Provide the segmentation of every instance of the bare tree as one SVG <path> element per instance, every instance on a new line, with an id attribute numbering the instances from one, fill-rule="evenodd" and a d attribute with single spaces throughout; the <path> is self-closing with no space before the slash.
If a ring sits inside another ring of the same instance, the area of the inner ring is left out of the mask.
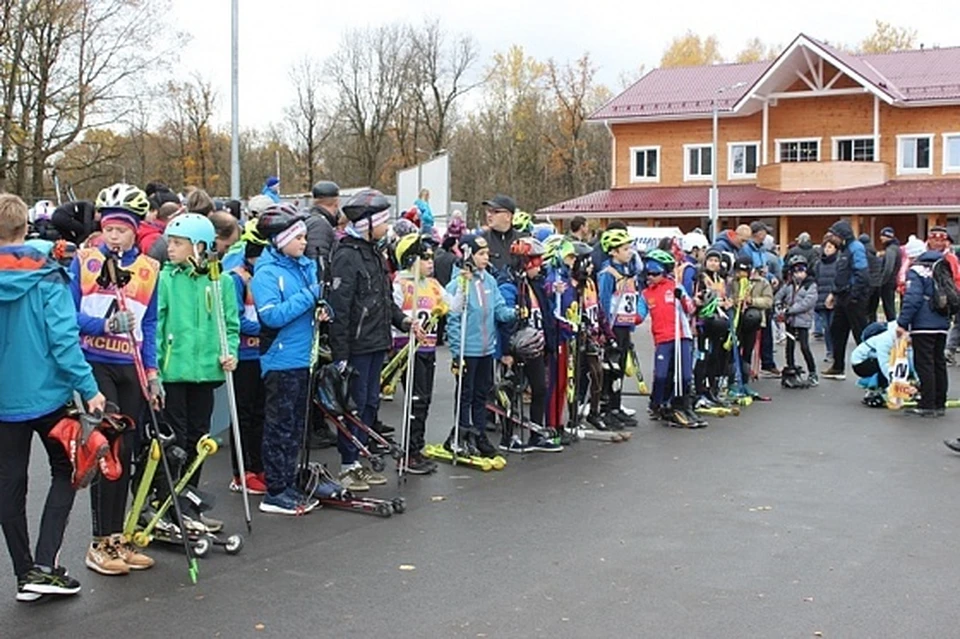
<path id="1" fill-rule="evenodd" d="M 370 29 L 350 32 L 345 35 L 338 50 L 327 62 L 326 70 L 339 96 L 339 120 L 352 141 L 348 156 L 357 164 L 359 176 L 367 185 L 380 186 L 383 181 L 383 171 L 388 159 L 389 131 L 409 77 L 410 61 L 409 43 L 406 30 L 398 25 L 389 25 Z"/>
<path id="2" fill-rule="evenodd" d="M 285 109 L 286 118 L 292 130 L 297 159 L 305 173 L 308 189 L 315 182 L 316 172 L 320 159 L 320 149 L 333 133 L 331 107 L 325 103 L 321 94 L 322 87 L 321 66 L 311 57 L 303 57 L 293 68 L 290 73 L 290 79 L 296 91 L 296 98 L 293 104 Z"/>

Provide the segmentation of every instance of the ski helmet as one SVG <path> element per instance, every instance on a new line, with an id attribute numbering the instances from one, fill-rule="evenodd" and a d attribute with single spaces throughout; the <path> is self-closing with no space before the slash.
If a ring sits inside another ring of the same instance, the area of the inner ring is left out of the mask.
<path id="1" fill-rule="evenodd" d="M 736 259 L 735 266 L 736 271 L 744 271 L 751 272 L 754 268 L 752 259 L 749 257 L 741 256 Z"/>
<path id="2" fill-rule="evenodd" d="M 573 278 L 579 281 L 587 279 L 590 275 L 593 264 L 592 247 L 588 244 L 584 242 L 573 242 L 575 255 L 576 257 L 571 272 Z"/>
<path id="3" fill-rule="evenodd" d="M 521 360 L 527 360 L 535 358 L 543 354 L 545 347 L 545 339 L 542 331 L 537 330 L 529 325 L 516 331 L 510 339 L 510 350 L 513 355 Z"/>
<path id="4" fill-rule="evenodd" d="M 806 268 L 808 264 L 807 259 L 802 255 L 797 254 L 791 257 L 788 262 L 788 268 L 791 270 L 801 267 Z"/>
<path id="5" fill-rule="evenodd" d="M 672 269 L 675 265 L 675 259 L 669 252 L 659 249 L 654 249 L 645 256 L 644 262 L 644 266 L 647 272 L 654 275 L 662 274 Z"/>
<path id="6" fill-rule="evenodd" d="M 512 224 L 515 229 L 520 232 L 529 232 L 533 230 L 533 218 L 529 212 L 519 210 L 514 213 Z"/>
<path id="7" fill-rule="evenodd" d="M 373 189 L 364 189 L 349 197 L 341 206 L 341 210 L 350 222 L 355 223 L 389 209 L 391 204 L 380 191 Z"/>
<path id="8" fill-rule="evenodd" d="M 212 223 L 206 216 L 195 213 L 185 213 L 176 216 L 169 222 L 164 232 L 165 237 L 181 237 L 189 240 L 194 245 L 203 243 L 206 249 L 210 250 L 214 247 L 215 229 Z"/>
<path id="9" fill-rule="evenodd" d="M 539 241 L 532 237 L 525 237 L 516 240 L 512 243 L 510 248 L 511 254 L 531 258 L 544 256 L 548 249 Z"/>
<path id="10" fill-rule="evenodd" d="M 546 259 L 556 265 L 563 264 L 565 259 L 570 256 L 575 256 L 575 249 L 572 241 L 565 236 L 561 235 L 557 235 L 548 240 L 545 246 L 546 250 Z"/>
<path id="11" fill-rule="evenodd" d="M 258 225 L 256 220 L 251 219 L 247 221 L 240 237 L 240 240 L 244 242 L 264 246 L 268 245 L 268 241 L 262 237 L 258 230 Z"/>
<path id="12" fill-rule="evenodd" d="M 97 211 L 112 210 L 128 211 L 139 219 L 143 218 L 150 209 L 150 204 L 145 192 L 136 186 L 123 183 L 118 183 L 101 190 L 96 199 L 95 206 Z"/>
<path id="13" fill-rule="evenodd" d="M 712 339 L 718 339 L 726 335 L 729 329 L 729 322 L 727 317 L 721 312 L 714 312 L 713 314 L 702 318 L 703 324 L 703 331 L 705 336 Z"/>
<path id="14" fill-rule="evenodd" d="M 482 235 L 476 234 L 469 234 L 463 236 L 460 240 L 459 246 L 464 262 L 473 263 L 474 255 L 482 250 L 488 250 L 489 246 L 486 239 Z"/>
<path id="15" fill-rule="evenodd" d="M 630 244 L 632 240 L 628 232 L 623 229 L 611 229 L 604 232 L 601 236 L 601 249 L 606 253 L 622 246 Z"/>
<path id="16" fill-rule="evenodd" d="M 256 227 L 257 231 L 262 238 L 269 240 L 274 238 L 294 225 L 298 222 L 302 222 L 305 218 L 293 205 L 285 203 L 275 203 L 268 207 L 258 216 Z"/>
<path id="17" fill-rule="evenodd" d="M 739 322 L 739 329 L 742 331 L 749 332 L 754 331 L 760 328 L 762 323 L 763 314 L 761 310 L 757 308 L 752 307 L 744 310 L 741 315 Z"/>
<path id="18" fill-rule="evenodd" d="M 433 259 L 433 253 L 434 243 L 430 237 L 422 235 L 419 233 L 410 233 L 402 237 L 397 241 L 394 253 L 398 265 L 400 269 L 406 269 L 411 267 L 417 258 Z"/>
<path id="19" fill-rule="evenodd" d="M 555 231 L 554 227 L 550 222 L 536 223 L 533 228 L 532 235 L 541 242 L 545 242 Z"/>
<path id="20" fill-rule="evenodd" d="M 709 244 L 706 237 L 700 232 L 695 231 L 686 234 L 682 237 L 680 242 L 683 252 L 687 253 L 691 253 L 695 250 L 699 249 L 703 250 L 708 248 Z"/>
<path id="21" fill-rule="evenodd" d="M 37 221 L 50 219 L 55 209 L 53 202 L 49 200 L 39 200 L 28 212 L 28 219 L 33 222 Z"/>

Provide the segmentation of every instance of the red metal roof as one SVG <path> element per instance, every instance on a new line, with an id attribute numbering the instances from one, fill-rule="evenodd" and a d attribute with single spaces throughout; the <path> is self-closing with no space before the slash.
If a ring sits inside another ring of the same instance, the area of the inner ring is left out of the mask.
<path id="1" fill-rule="evenodd" d="M 960 179 L 893 181 L 883 185 L 835 191 L 784 192 L 761 189 L 753 185 L 728 185 L 719 187 L 720 215 L 749 210 L 844 209 L 945 207 L 960 208 Z M 681 213 L 701 212 L 706 216 L 709 190 L 708 186 L 681 186 L 677 187 L 637 187 L 598 191 L 537 210 L 538 214 L 564 217 L 589 213 L 600 214 L 632 214 L 676 212 Z"/>
<path id="2" fill-rule="evenodd" d="M 714 97 L 722 110 L 733 106 L 776 61 L 655 69 L 590 115 L 591 120 L 637 119 L 647 117 L 707 115 L 711 112 Z M 808 37 L 800 35 L 831 55 L 896 101 L 907 104 L 916 101 L 960 98 L 960 47 L 906 51 L 883 54 L 850 54 Z M 716 89 L 743 82 L 743 86 L 718 95 Z"/>

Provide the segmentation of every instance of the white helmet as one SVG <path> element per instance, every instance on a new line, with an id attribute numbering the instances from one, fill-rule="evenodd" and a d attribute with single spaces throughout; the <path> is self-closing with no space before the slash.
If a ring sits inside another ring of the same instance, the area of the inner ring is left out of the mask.
<path id="1" fill-rule="evenodd" d="M 685 234 L 681 239 L 681 248 L 686 253 L 690 253 L 697 249 L 705 250 L 709 247 L 709 243 L 706 237 L 700 232 L 695 231 Z"/>
<path id="2" fill-rule="evenodd" d="M 29 209 L 28 214 L 28 218 L 30 222 L 35 222 L 39 220 L 45 220 L 50 219 L 56 207 L 52 201 L 48 200 L 39 200 L 34 206 Z"/>

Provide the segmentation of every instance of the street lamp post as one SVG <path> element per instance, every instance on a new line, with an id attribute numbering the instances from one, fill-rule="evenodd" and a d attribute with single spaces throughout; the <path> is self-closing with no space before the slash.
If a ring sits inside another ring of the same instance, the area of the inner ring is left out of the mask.
<path id="1" fill-rule="evenodd" d="M 739 82 L 735 84 L 718 88 L 713 99 L 712 120 L 711 178 L 711 187 L 708 201 L 711 240 L 716 241 L 718 235 L 719 213 L 718 168 L 718 96 L 724 92 L 745 86 L 747 82 Z"/>
<path id="2" fill-rule="evenodd" d="M 239 89 L 238 85 L 239 67 L 239 0 L 232 0 L 231 7 L 231 181 L 230 190 L 232 199 L 239 199 L 241 190 L 240 175 L 239 142 Z"/>

